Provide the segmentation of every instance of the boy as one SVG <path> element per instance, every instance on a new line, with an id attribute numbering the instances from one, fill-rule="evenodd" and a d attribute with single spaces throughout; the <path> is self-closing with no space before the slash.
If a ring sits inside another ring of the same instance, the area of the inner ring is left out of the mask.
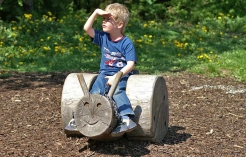
<path id="1" fill-rule="evenodd" d="M 123 135 L 125 132 L 129 132 L 133 130 L 137 125 L 132 121 L 134 114 L 129 100 L 125 92 L 127 79 L 131 75 L 135 65 L 136 59 L 135 49 L 132 41 L 123 34 L 126 26 L 129 20 L 129 12 L 127 8 L 123 5 L 118 3 L 114 3 L 107 6 L 105 10 L 100 9 L 96 9 L 88 19 L 84 26 L 84 29 L 91 38 L 92 42 L 100 46 L 101 51 L 102 55 L 101 59 L 99 75 L 94 83 L 90 92 L 92 94 L 99 94 L 104 95 L 105 90 L 107 86 L 111 86 L 115 78 L 117 72 L 120 71 L 123 73 L 122 77 L 113 96 L 113 98 L 117 105 L 119 113 L 121 117 L 121 121 L 116 128 L 112 131 L 111 135 L 115 137 Z M 102 27 L 104 32 L 96 30 L 92 27 L 95 20 L 98 15 L 103 17 Z"/>

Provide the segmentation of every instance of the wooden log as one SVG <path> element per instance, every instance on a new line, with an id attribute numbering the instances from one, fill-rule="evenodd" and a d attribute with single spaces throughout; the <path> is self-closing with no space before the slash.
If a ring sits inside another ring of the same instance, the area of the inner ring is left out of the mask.
<path id="1" fill-rule="evenodd" d="M 164 78 L 160 76 L 150 75 L 133 75 L 129 77 L 127 84 L 126 92 L 130 100 L 132 106 L 134 110 L 136 117 L 135 115 L 134 121 L 139 125 L 136 129 L 129 133 L 127 133 L 127 137 L 132 140 L 147 140 L 153 142 L 160 142 L 164 138 L 166 134 L 168 129 L 169 117 L 169 111 L 168 96 L 166 84 Z"/>
<path id="2" fill-rule="evenodd" d="M 136 117 L 135 115 L 134 121 L 139 125 L 136 129 L 129 133 L 127 133 L 127 137 L 132 140 L 148 140 L 152 142 L 158 142 L 162 140 L 165 136 L 167 132 L 168 128 L 169 118 L 169 111 L 168 96 L 166 84 L 164 78 L 160 76 L 152 75 L 133 75 L 129 77 L 127 84 L 126 92 L 128 96 L 134 110 Z M 107 127 L 113 126 L 109 119 L 107 122 L 107 118 L 112 117 L 112 113 L 107 111 L 106 113 L 102 107 L 102 103 L 105 109 L 110 109 L 106 107 L 109 103 L 105 97 L 97 95 L 93 100 L 95 102 L 89 102 L 92 100 L 88 97 L 84 97 L 84 93 L 81 87 L 77 77 L 77 73 L 72 73 L 66 78 L 63 89 L 62 98 L 62 105 L 61 109 L 62 115 L 62 120 L 65 127 L 72 118 L 72 113 L 77 111 L 76 115 L 80 115 L 84 118 L 75 118 L 75 122 L 79 124 L 78 128 L 86 135 L 96 140 L 104 140 L 115 139 L 110 136 L 109 131 L 113 128 L 107 129 Z M 87 85 L 89 90 L 97 76 L 97 74 L 89 74 L 83 73 L 84 79 Z M 86 105 L 88 102 L 94 104 L 94 107 L 90 108 Z M 91 125 L 96 123 L 100 124 L 96 128 Z M 83 130 L 86 123 L 87 126 L 86 131 Z M 99 118 L 104 116 L 106 120 Z M 96 130 L 93 134 L 91 130 Z M 93 115 L 98 116 L 93 118 Z M 80 131 L 77 133 L 81 135 Z M 91 112 L 94 112 L 92 115 Z M 100 136 L 96 136 L 100 134 Z"/>
<path id="3" fill-rule="evenodd" d="M 65 80 L 63 87 L 62 93 L 61 104 L 61 113 L 63 126 L 65 127 L 69 122 L 72 118 L 72 116 L 75 111 L 77 106 L 84 94 L 81 87 L 78 79 L 76 75 L 80 73 L 70 73 Z M 97 76 L 97 74 L 85 73 L 83 73 L 88 89 L 90 89 Z M 81 133 L 77 131 L 78 132 L 74 132 L 74 135 L 81 135 Z"/>

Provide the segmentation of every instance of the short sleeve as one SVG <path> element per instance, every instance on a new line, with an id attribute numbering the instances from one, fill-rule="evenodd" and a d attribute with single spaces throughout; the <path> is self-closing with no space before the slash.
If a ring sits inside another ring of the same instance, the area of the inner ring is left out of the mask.
<path id="1" fill-rule="evenodd" d="M 137 61 L 135 49 L 133 42 L 129 42 L 126 46 L 125 51 L 126 56 L 125 54 L 126 61 L 134 61 L 136 64 Z"/>
<path id="2" fill-rule="evenodd" d="M 94 38 L 91 37 L 92 44 L 93 43 L 94 43 L 100 46 L 101 48 L 102 42 L 102 32 L 99 31 L 94 29 L 95 33 Z"/>

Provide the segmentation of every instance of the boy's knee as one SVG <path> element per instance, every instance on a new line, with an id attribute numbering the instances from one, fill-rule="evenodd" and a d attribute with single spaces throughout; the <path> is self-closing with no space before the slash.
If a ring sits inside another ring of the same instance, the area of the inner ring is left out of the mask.
<path id="1" fill-rule="evenodd" d="M 100 95 L 105 94 L 98 88 L 96 89 L 94 89 L 90 91 L 90 94 L 102 94 Z"/>
<path id="2" fill-rule="evenodd" d="M 123 91 L 121 89 L 117 88 L 114 93 L 114 95 L 117 95 L 122 93 Z"/>

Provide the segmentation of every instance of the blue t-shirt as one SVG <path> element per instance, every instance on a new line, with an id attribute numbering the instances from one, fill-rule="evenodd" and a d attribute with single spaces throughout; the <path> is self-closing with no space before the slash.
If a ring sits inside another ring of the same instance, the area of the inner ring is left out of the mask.
<path id="1" fill-rule="evenodd" d="M 127 37 L 125 36 L 121 39 L 117 41 L 111 41 L 110 36 L 108 33 L 95 30 L 95 35 L 93 39 L 92 37 L 92 42 L 100 46 L 101 52 L 102 54 L 100 66 L 100 71 L 104 71 L 115 72 L 119 71 L 124 67 L 126 66 L 127 62 L 128 61 L 132 61 L 136 62 L 136 55 L 134 45 L 132 41 Z"/>

